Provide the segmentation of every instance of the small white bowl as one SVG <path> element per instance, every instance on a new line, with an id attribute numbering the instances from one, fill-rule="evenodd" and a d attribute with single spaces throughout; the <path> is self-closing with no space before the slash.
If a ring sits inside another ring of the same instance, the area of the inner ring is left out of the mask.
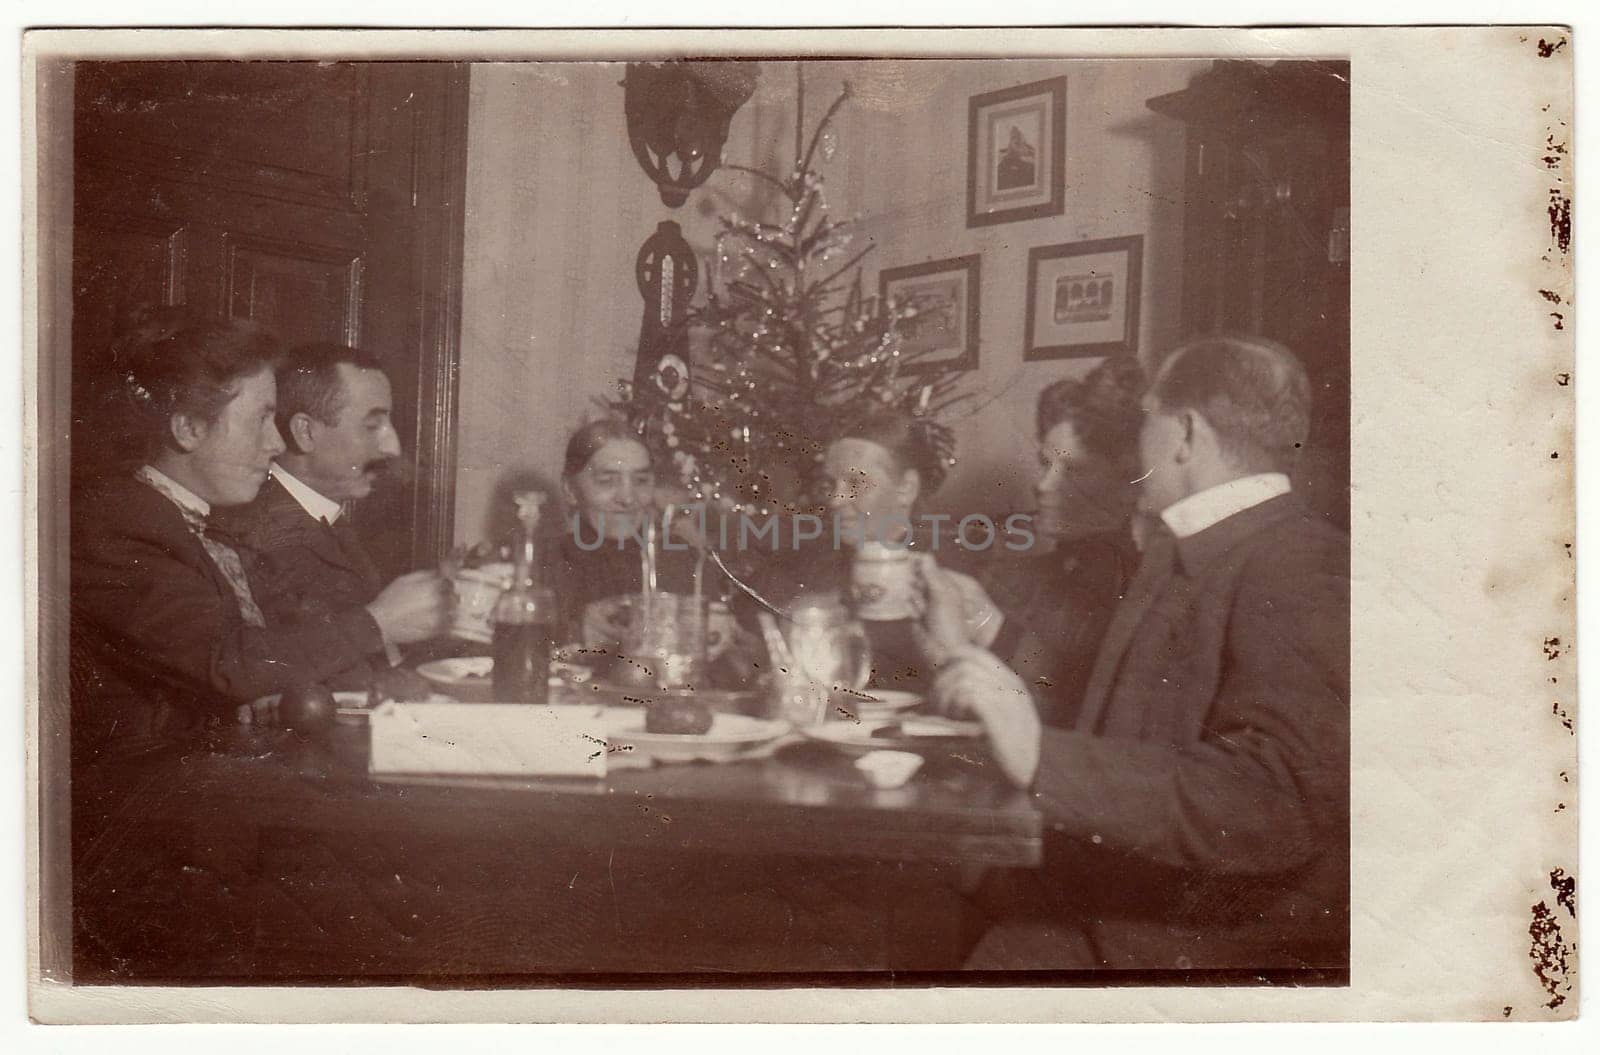
<path id="1" fill-rule="evenodd" d="M 856 760 L 855 765 L 876 788 L 885 789 L 897 788 L 907 783 L 923 764 L 924 759 L 916 753 L 890 750 L 870 751 Z"/>

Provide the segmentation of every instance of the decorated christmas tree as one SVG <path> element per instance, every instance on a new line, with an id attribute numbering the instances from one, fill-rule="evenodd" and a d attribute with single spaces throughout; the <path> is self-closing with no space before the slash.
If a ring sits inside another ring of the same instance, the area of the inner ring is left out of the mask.
<path id="1" fill-rule="evenodd" d="M 916 308 L 862 297 L 860 265 L 872 247 L 851 252 L 852 222 L 830 217 L 817 164 L 835 153 L 832 120 L 851 95 L 847 84 L 803 146 L 798 130 L 794 166 L 782 176 L 738 165 L 723 166 L 756 181 L 772 205 L 763 219 L 732 214 L 721 219 L 705 304 L 684 315 L 691 363 L 665 358 L 652 376 L 621 384 L 622 397 L 614 404 L 671 463 L 693 497 L 751 516 L 817 511 L 828 486 L 820 471 L 826 444 L 844 422 L 887 404 L 914 415 L 942 464 L 953 464 L 952 433 L 937 417 L 963 398 L 955 392 L 957 373 L 923 361 L 924 355 L 902 347 L 900 329 Z"/>

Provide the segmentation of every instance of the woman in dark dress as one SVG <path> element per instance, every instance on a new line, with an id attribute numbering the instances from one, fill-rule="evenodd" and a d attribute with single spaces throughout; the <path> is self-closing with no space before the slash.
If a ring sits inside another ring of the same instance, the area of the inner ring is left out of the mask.
<path id="1" fill-rule="evenodd" d="M 73 495 L 70 585 L 72 808 L 75 950 L 79 965 L 117 963 L 126 971 L 180 969 L 182 964 L 239 954 L 222 919 L 246 898 L 230 892 L 174 833 L 142 822 L 144 796 L 185 793 L 169 785 L 172 760 L 204 747 L 210 735 L 233 723 L 239 705 L 256 697 L 323 680 L 382 648 L 385 637 L 401 644 L 432 635 L 448 617 L 447 584 L 409 576 L 370 605 L 297 627 L 269 627 L 258 608 L 234 544 L 207 523 L 213 509 L 251 502 L 284 445 L 274 424 L 276 342 L 242 320 L 194 322 L 176 314 L 152 318 L 123 348 L 118 364 L 125 391 L 130 466 Z"/>
<path id="2" fill-rule="evenodd" d="M 1109 359 L 1082 379 L 1058 381 L 1040 393 L 1036 423 L 1042 472 L 1037 482 L 1038 512 L 1033 528 L 1051 549 L 998 562 L 984 578 L 1005 618 L 988 655 L 967 656 L 942 674 L 937 688 L 941 707 L 982 714 L 985 724 L 1010 723 L 1020 731 L 1030 726 L 1034 747 L 1019 753 L 1028 763 L 1007 772 L 1021 787 L 1030 784 L 1037 757 L 1038 725 L 1071 726 L 1110 619 L 1135 570 L 1141 521 L 1136 511 L 1136 485 L 1143 377 L 1132 360 Z M 1030 910 L 1072 894 L 1051 869 L 997 869 L 968 877 L 970 935 L 982 938 L 966 963 L 972 969 L 1015 968 L 1042 948 L 1052 964 L 1067 966 L 1068 939 L 1036 928 Z M 928 620 L 936 642 L 960 639 L 951 618 L 940 613 L 954 607 L 953 591 L 932 589 Z M 1053 863 L 1060 846 L 1047 836 L 1044 852 Z M 1026 926 L 1015 930 L 1008 923 L 1020 909 Z"/>
<path id="3" fill-rule="evenodd" d="M 1137 517 L 1138 439 L 1144 378 L 1135 360 L 1112 357 L 1079 380 L 1060 380 L 1046 387 L 1038 398 L 1036 424 L 1041 472 L 1035 486 L 1038 508 L 1032 527 L 1044 551 L 999 557 L 981 578 L 1005 617 L 992 649 L 1034 688 L 1044 725 L 1070 726 L 1113 612 L 1138 564 Z"/>

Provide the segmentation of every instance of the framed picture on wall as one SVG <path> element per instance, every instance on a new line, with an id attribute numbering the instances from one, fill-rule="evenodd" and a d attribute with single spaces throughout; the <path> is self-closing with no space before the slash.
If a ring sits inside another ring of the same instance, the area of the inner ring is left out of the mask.
<path id="1" fill-rule="evenodd" d="M 901 367 L 903 373 L 938 367 L 972 370 L 978 361 L 980 266 L 977 254 L 887 269 L 879 273 L 879 303 L 893 301 L 897 308 L 912 313 L 899 321 L 902 355 L 915 355 L 915 359 Z"/>
<path id="2" fill-rule="evenodd" d="M 1032 248 L 1030 252 L 1026 309 L 1024 359 L 1028 361 L 1137 354 L 1142 268 L 1143 236 L 1129 236 Z"/>
<path id="3" fill-rule="evenodd" d="M 1065 113 L 1066 77 L 1058 77 L 973 96 L 969 99 L 967 227 L 973 227 L 1063 214 L 1064 208 Z"/>

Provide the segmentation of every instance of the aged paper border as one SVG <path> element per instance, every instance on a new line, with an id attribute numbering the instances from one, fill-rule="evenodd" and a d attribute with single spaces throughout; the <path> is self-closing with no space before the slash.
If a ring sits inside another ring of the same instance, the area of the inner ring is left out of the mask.
<path id="1" fill-rule="evenodd" d="M 1575 809 L 1558 810 L 1576 748 L 1558 713 L 1573 697 L 1548 688 L 1550 676 L 1572 684 L 1572 518 L 1572 327 L 1554 331 L 1543 289 L 1572 300 L 1570 256 L 1555 248 L 1548 213 L 1553 169 L 1543 164 L 1555 120 L 1571 122 L 1571 46 L 1540 59 L 1537 43 L 1559 29 L 1419 30 L 1098 31 L 854 32 L 849 49 L 871 54 L 1348 56 L 1353 63 L 1353 463 L 1355 947 L 1349 989 L 800 991 L 796 992 L 433 992 L 369 990 L 90 990 L 35 984 L 33 1014 L 51 1021 L 665 1021 L 669 1020 L 912 1021 L 1485 1019 L 1550 1017 L 1528 957 L 1529 905 L 1553 901 L 1551 868 L 1575 872 Z M 501 33 L 386 34 L 352 43 L 342 34 L 232 36 L 198 33 L 97 35 L 88 46 L 99 55 L 156 45 L 157 50 L 339 56 L 594 57 L 595 36 L 561 31 L 537 38 Z M 698 32 L 638 37 L 603 36 L 605 57 L 707 50 L 779 53 L 844 50 L 836 39 L 805 32 L 759 38 Z M 31 38 L 25 64 L 46 57 L 43 38 Z M 38 388 L 31 354 L 25 396 Z M 35 315 L 23 347 L 34 349 Z M 49 45 L 82 46 L 67 35 Z"/>

